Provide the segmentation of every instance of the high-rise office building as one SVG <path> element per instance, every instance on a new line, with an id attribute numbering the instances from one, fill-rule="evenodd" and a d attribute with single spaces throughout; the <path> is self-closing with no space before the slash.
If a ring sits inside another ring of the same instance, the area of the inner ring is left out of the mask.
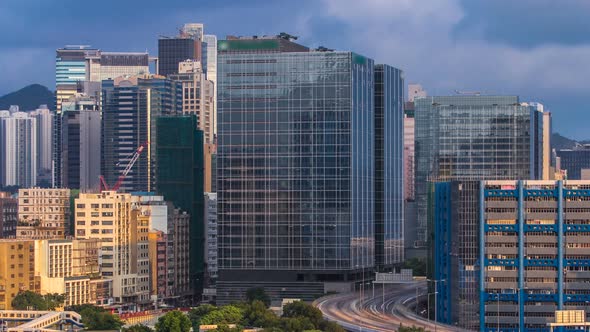
<path id="1" fill-rule="evenodd" d="M 210 144 L 214 142 L 215 126 L 216 128 L 214 113 L 214 85 L 212 81 L 207 80 L 206 75 L 203 71 L 202 63 L 192 60 L 187 60 L 179 63 L 178 74 L 170 74 L 167 78 L 181 83 L 182 87 L 182 114 L 194 114 L 197 119 L 197 127 L 202 130 L 205 136 L 205 143 Z"/>
<path id="2" fill-rule="evenodd" d="M 68 46 L 56 51 L 56 113 L 54 126 L 53 151 L 54 168 L 53 173 L 53 187 L 66 187 L 62 180 L 62 157 L 61 144 L 62 140 L 61 133 L 62 126 L 61 121 L 62 102 L 66 101 L 80 93 L 96 98 L 100 106 L 101 99 L 101 80 L 106 79 L 113 79 L 118 76 L 131 75 L 149 74 L 149 57 L 147 53 L 114 52 L 105 52 L 82 45 L 77 46 Z"/>
<path id="3" fill-rule="evenodd" d="M 399 198 L 383 197 L 383 201 L 392 201 L 391 209 L 382 212 L 385 217 L 401 216 L 402 201 L 401 173 L 402 119 L 401 96 L 397 97 L 400 75 L 398 70 L 385 66 L 376 69 L 372 60 L 352 52 L 312 51 L 281 36 L 254 38 L 229 38 L 218 43 L 218 142 L 217 173 L 219 273 L 217 288 L 217 303 L 225 303 L 243 297 L 248 288 L 261 286 L 274 298 L 292 297 L 310 299 L 329 290 L 335 285 L 351 284 L 376 268 L 375 248 L 376 196 L 399 192 Z M 375 186 L 377 155 L 391 160 L 383 161 L 384 172 L 381 192 Z M 378 243 L 389 250 L 399 244 L 398 234 L 386 234 L 392 237 Z M 377 145 L 375 124 L 377 114 L 385 119 L 381 134 L 381 146 Z M 397 219 L 380 220 L 386 230 L 395 231 Z M 385 262 L 396 260 L 393 254 Z M 383 102 L 377 111 L 376 102 Z"/>
<path id="4" fill-rule="evenodd" d="M 215 134 L 218 132 L 216 127 L 217 121 L 217 37 L 214 35 L 204 35 L 203 42 L 203 49 L 202 59 L 203 67 L 205 71 L 207 76 L 207 80 L 213 82 L 213 122 L 215 123 L 214 130 Z"/>
<path id="5" fill-rule="evenodd" d="M 103 80 L 102 85 L 102 150 L 101 171 L 108 185 L 114 185 L 127 166 L 132 155 L 143 144 L 144 149 L 120 187 L 120 190 L 128 192 L 139 191 L 149 192 L 155 190 L 154 181 L 156 165 L 156 120 L 159 116 L 180 114 L 182 105 L 182 93 L 181 84 L 157 75 L 144 75 L 140 76 L 120 77 L 113 80 Z"/>
<path id="6" fill-rule="evenodd" d="M 196 118 L 193 114 L 188 116 L 167 116 L 159 117 L 156 122 L 157 142 L 157 154 L 158 166 L 156 170 L 156 191 L 161 194 L 176 207 L 189 213 L 191 220 L 189 230 L 190 243 L 189 248 L 191 289 L 195 292 L 195 296 L 199 299 L 203 286 L 203 277 L 205 268 L 204 255 L 204 243 L 205 235 L 203 218 L 204 214 L 203 177 L 203 134 L 196 126 Z"/>
<path id="7" fill-rule="evenodd" d="M 217 148 L 217 144 L 205 144 L 204 147 L 204 192 L 216 192 L 216 166 Z"/>
<path id="8" fill-rule="evenodd" d="M 437 308 L 440 321 L 480 331 L 548 331 L 547 323 L 553 322 L 555 310 L 584 309 L 590 299 L 588 294 L 587 273 L 590 257 L 587 247 L 590 237 L 585 211 L 590 207 L 588 193 L 590 181 L 503 180 L 499 181 L 456 181 L 436 184 L 436 274 L 438 298 Z M 474 307 L 465 313 L 463 303 L 465 293 L 473 294 L 474 302 L 469 305 Z M 457 269 L 457 260 L 466 265 L 464 271 L 472 271 L 469 276 Z M 478 220 L 475 224 L 465 223 L 465 213 Z M 468 239 L 460 237 L 463 230 L 477 234 Z M 463 246 L 457 244 L 466 240 L 470 241 Z M 464 260 L 465 255 L 473 256 L 468 261 Z"/>
<path id="9" fill-rule="evenodd" d="M 38 155 L 37 124 L 37 119 L 24 112 L 18 112 L 0 111 L 0 186 L 10 186 L 31 187 L 37 184 L 37 160 Z"/>
<path id="10" fill-rule="evenodd" d="M 403 144 L 404 140 L 403 85 L 403 71 L 387 65 L 376 64 L 374 72 L 374 83 L 375 107 L 374 124 L 375 128 L 374 141 L 375 159 L 374 163 L 375 181 L 374 185 L 375 215 L 375 265 L 377 270 L 382 271 L 390 270 L 394 264 L 404 262 L 404 214 L 403 159 L 404 153 Z"/>
<path id="11" fill-rule="evenodd" d="M 557 157 L 560 161 L 560 170 L 567 170 L 567 178 L 571 180 L 578 180 L 582 179 L 582 171 L 590 168 L 590 145 L 580 145 L 570 149 L 561 149 L 555 151 Z"/>
<path id="12" fill-rule="evenodd" d="M 6 192 L 0 192 L 0 238 L 14 238 L 16 235 L 16 228 L 18 220 L 18 204 L 17 199 L 12 197 L 10 193 Z"/>
<path id="13" fill-rule="evenodd" d="M 202 43 L 200 39 L 196 39 L 190 35 L 182 31 L 180 35 L 176 37 L 161 37 L 158 41 L 158 74 L 164 76 L 178 73 L 179 63 L 186 60 L 190 60 L 201 61 L 202 57 Z"/>
<path id="14" fill-rule="evenodd" d="M 95 190 L 99 189 L 99 183 L 101 156 L 101 115 L 97 100 L 93 97 L 82 94 L 78 94 L 65 101 L 62 104 L 62 113 L 60 114 L 61 134 L 62 142 L 59 144 L 61 153 L 59 161 L 61 172 L 62 186 L 66 188 L 76 188 L 83 192 Z"/>
<path id="15" fill-rule="evenodd" d="M 431 231 L 427 232 L 428 216 L 428 195 L 433 191 L 431 182 L 457 180 L 510 179 L 538 179 L 542 178 L 543 124 L 543 114 L 538 105 L 534 106 L 520 102 L 518 96 L 498 96 L 458 95 L 418 98 L 414 100 L 415 108 L 415 194 L 417 213 L 417 240 L 422 246 L 430 241 Z"/>
<path id="16" fill-rule="evenodd" d="M 70 189 L 62 189 L 28 188 L 26 189 L 19 189 L 18 202 L 18 218 L 19 222 L 16 233 L 16 238 L 41 239 L 64 239 L 69 231 L 70 211 Z"/>

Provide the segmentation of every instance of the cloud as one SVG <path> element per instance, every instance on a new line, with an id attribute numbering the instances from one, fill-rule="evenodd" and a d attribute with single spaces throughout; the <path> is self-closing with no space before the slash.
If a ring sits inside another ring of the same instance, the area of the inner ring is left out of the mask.
<path id="1" fill-rule="evenodd" d="M 419 1 L 405 0 L 322 0 L 326 10 L 322 13 L 325 19 L 337 19 L 346 26 L 346 36 L 350 39 L 352 49 L 361 51 L 379 61 L 399 67 L 405 71 L 407 80 L 422 83 L 431 94 L 448 94 L 456 90 L 475 90 L 490 94 L 518 94 L 525 100 L 534 100 L 542 102 L 546 99 L 555 101 L 555 95 L 564 98 L 578 96 L 587 92 L 586 80 L 590 75 L 590 45 L 544 44 L 529 48 L 522 48 L 503 43 L 474 38 L 457 38 L 454 32 L 457 27 L 469 14 L 458 0 L 423 0 Z M 564 109 L 553 116 L 562 124 L 568 123 Z M 550 110 L 555 105 L 546 105 Z"/>

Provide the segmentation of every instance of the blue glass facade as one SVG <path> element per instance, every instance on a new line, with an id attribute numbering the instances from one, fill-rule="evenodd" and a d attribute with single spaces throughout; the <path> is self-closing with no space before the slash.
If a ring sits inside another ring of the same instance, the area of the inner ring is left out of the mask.
<path id="1" fill-rule="evenodd" d="M 121 190 L 125 192 L 140 191 L 155 191 L 154 182 L 156 167 L 156 120 L 158 116 L 182 114 L 182 89 L 181 84 L 161 77 L 146 76 L 142 77 L 121 78 L 102 81 L 102 150 L 101 171 L 107 183 L 112 186 L 116 183 L 119 176 L 128 164 L 130 157 L 140 145 L 146 144 L 145 149 L 122 184 Z"/>
<path id="2" fill-rule="evenodd" d="M 283 40 L 232 40 L 219 42 L 218 69 L 218 127 L 217 186 L 218 196 L 219 264 L 218 301 L 229 301 L 238 299 L 247 288 L 256 285 L 267 287 L 273 297 L 278 294 L 308 298 L 323 293 L 323 282 L 350 282 L 360 279 L 363 270 L 367 276 L 375 267 L 376 182 L 376 154 L 387 155 L 387 174 L 393 172 L 396 150 L 390 146 L 401 132 L 401 102 L 388 94 L 401 92 L 401 72 L 395 68 L 381 66 L 381 74 L 377 74 L 373 60 L 350 52 L 310 52 L 302 46 Z M 385 69 L 385 83 L 378 87 L 385 90 L 378 101 L 385 119 L 385 150 L 376 149 L 376 75 L 382 77 Z M 403 234 L 387 235 L 387 244 L 396 247 L 393 243 Z M 394 191 L 395 174 L 386 187 L 387 195 Z M 388 230 L 400 229 L 393 225 L 398 219 L 387 222 Z M 388 211 L 388 215 L 399 217 L 400 212 Z"/>

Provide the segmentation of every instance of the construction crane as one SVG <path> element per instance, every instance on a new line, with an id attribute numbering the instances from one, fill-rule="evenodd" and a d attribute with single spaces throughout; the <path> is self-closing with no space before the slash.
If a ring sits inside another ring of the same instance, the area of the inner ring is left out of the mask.
<path id="1" fill-rule="evenodd" d="M 118 191 L 122 183 L 131 170 L 135 163 L 137 161 L 144 149 L 150 142 L 145 142 L 137 148 L 135 152 L 131 156 L 130 154 L 130 159 L 124 170 L 122 172 L 114 186 L 109 189 L 107 184 L 103 175 L 99 176 L 100 181 L 101 191 Z M 117 167 L 118 165 L 121 163 L 117 163 Z"/>

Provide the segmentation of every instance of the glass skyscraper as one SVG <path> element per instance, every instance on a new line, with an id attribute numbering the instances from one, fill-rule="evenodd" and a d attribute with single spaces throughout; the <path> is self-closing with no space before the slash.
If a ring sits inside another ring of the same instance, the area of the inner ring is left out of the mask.
<path id="1" fill-rule="evenodd" d="M 128 77 L 120 77 L 113 80 L 102 80 L 102 146 L 101 171 L 108 185 L 112 186 L 126 167 L 132 155 L 139 146 L 145 143 L 145 149 L 123 182 L 120 189 L 125 192 L 144 191 L 153 191 L 156 162 L 156 120 L 158 116 L 181 114 L 182 110 L 182 91 L 180 83 L 155 75 L 140 75 Z"/>
<path id="2" fill-rule="evenodd" d="M 543 117 L 539 107 L 520 102 L 518 96 L 496 96 L 458 95 L 456 96 L 428 97 L 415 99 L 416 205 L 420 240 L 429 245 L 431 259 L 437 259 L 449 251 L 455 253 L 444 265 L 451 277 L 446 280 L 448 287 L 454 287 L 451 313 L 442 313 L 438 317 L 453 317 L 453 321 L 466 328 L 476 328 L 479 323 L 479 285 L 477 281 L 479 250 L 479 217 L 475 205 L 479 180 L 530 179 L 540 179 L 542 175 Z M 442 216 L 452 219 L 448 233 L 453 235 L 452 245 L 444 249 L 438 248 L 435 252 L 434 241 L 435 228 L 443 225 L 438 221 L 443 212 L 438 211 L 434 203 L 439 197 L 439 191 L 435 191 L 434 182 L 461 181 L 461 185 L 454 186 L 450 195 L 456 203 L 457 208 Z M 435 264 L 431 261 L 428 267 L 430 276 L 433 275 Z"/>
<path id="3" fill-rule="evenodd" d="M 218 303 L 224 303 L 241 298 L 249 287 L 263 286 L 272 297 L 293 297 L 310 299 L 329 290 L 330 285 L 355 282 L 375 269 L 376 204 L 376 169 L 383 165 L 387 179 L 382 187 L 381 195 L 400 194 L 399 206 L 393 205 L 380 218 L 388 218 L 379 232 L 401 230 L 401 194 L 401 152 L 395 150 L 395 143 L 401 148 L 403 115 L 401 109 L 401 71 L 387 66 L 375 66 L 373 60 L 351 52 L 313 52 L 284 38 L 238 39 L 218 41 L 218 155 L 217 159 L 219 258 Z M 382 234 L 380 244 L 396 247 L 403 235 L 397 234 Z M 377 113 L 383 118 L 382 141 L 376 142 Z M 395 250 L 386 249 L 390 256 L 384 256 L 382 247 L 380 252 L 386 263 L 394 260 Z M 386 162 L 377 163 L 377 155 L 381 155 Z M 383 201 L 399 202 L 388 196 Z M 399 178 L 387 174 L 399 171 Z M 382 85 L 376 85 L 378 76 Z M 399 226 L 390 225 L 399 221 Z"/>
<path id="4" fill-rule="evenodd" d="M 572 149 L 562 149 L 556 151 L 556 156 L 560 158 L 560 166 L 562 170 L 567 170 L 567 179 L 574 180 L 578 180 L 583 179 L 582 174 L 582 170 L 590 169 L 590 145 L 585 145 L 581 146 L 578 146 Z"/>

